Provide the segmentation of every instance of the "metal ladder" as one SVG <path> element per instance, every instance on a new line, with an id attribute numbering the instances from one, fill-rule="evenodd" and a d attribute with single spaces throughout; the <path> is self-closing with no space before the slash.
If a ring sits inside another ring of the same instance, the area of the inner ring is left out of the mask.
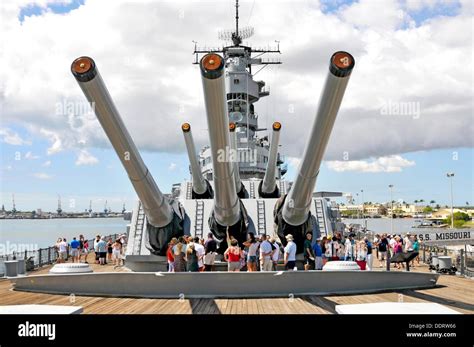
<path id="1" fill-rule="evenodd" d="M 259 235 L 260 234 L 266 234 L 266 227 L 265 208 L 265 201 L 260 199 L 258 201 L 257 199 L 257 203 L 258 223 L 257 227 Z"/>
<path id="2" fill-rule="evenodd" d="M 250 186 L 249 198 L 250 198 L 254 199 L 255 197 L 255 188 L 254 183 L 255 182 L 251 181 L 249 182 Z"/>
<path id="3" fill-rule="evenodd" d="M 191 200 L 192 198 L 192 183 L 190 182 L 186 182 L 186 198 L 187 200 Z"/>
<path id="4" fill-rule="evenodd" d="M 203 231 L 204 211 L 204 202 L 201 200 L 196 200 L 196 205 L 195 226 L 195 232 L 194 236 L 196 237 L 203 238 Z"/>
<path id="5" fill-rule="evenodd" d="M 321 235 L 327 235 L 326 223 L 325 216 L 325 210 L 322 203 L 321 199 L 315 199 L 315 204 L 316 216 Z"/>
<path id="6" fill-rule="evenodd" d="M 133 254 L 138 255 L 139 255 L 141 251 L 141 247 L 143 236 L 143 232 L 145 219 L 145 215 L 143 207 L 141 202 L 139 202 L 138 209 L 138 213 L 137 220 L 135 226 L 135 230 L 134 245 Z"/>

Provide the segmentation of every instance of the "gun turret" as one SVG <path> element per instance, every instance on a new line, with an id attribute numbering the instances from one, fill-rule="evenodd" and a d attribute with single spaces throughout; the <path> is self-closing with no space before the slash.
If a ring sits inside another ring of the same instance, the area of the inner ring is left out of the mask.
<path id="1" fill-rule="evenodd" d="M 259 186 L 259 193 L 260 197 L 265 198 L 278 198 L 280 194 L 279 190 L 276 184 L 276 176 L 277 160 L 279 141 L 281 127 L 281 123 L 277 122 L 274 122 L 272 127 L 273 129 L 269 152 L 269 155 L 266 169 L 264 177 Z"/>
<path id="2" fill-rule="evenodd" d="M 158 188 L 151 174 L 142 159 L 105 85 L 93 59 L 86 57 L 79 57 L 72 63 L 71 70 L 83 92 L 94 110 L 99 121 L 123 165 L 136 192 L 143 206 L 149 224 L 155 228 L 155 237 L 150 237 L 150 250 L 156 254 L 164 255 L 168 241 L 173 237 L 183 235 L 181 222 L 185 212 L 172 206 L 173 202 L 169 201 Z"/>
<path id="3" fill-rule="evenodd" d="M 201 171 L 197 158 L 195 147 L 191 130 L 191 127 L 189 123 L 184 123 L 181 128 L 182 128 L 184 138 L 190 163 L 192 178 L 192 199 L 209 199 L 213 198 L 213 191 L 211 186 L 207 180 L 204 177 Z"/>
<path id="4" fill-rule="evenodd" d="M 278 234 L 282 242 L 286 244 L 285 236 L 292 233 L 298 248 L 298 252 L 303 252 L 303 243 L 307 232 L 311 231 L 310 225 L 310 210 L 313 192 L 320 167 L 331 132 L 351 73 L 355 63 L 354 58 L 347 52 L 340 51 L 333 54 L 330 60 L 329 72 L 323 90 L 313 125 L 296 178 L 289 193 L 278 202 L 276 209 L 276 219 L 278 230 Z"/>
<path id="5" fill-rule="evenodd" d="M 235 184 L 232 163 L 228 160 L 230 148 L 230 141 L 228 127 L 229 121 L 228 119 L 224 75 L 224 59 L 217 54 L 211 53 L 206 55 L 201 59 L 200 64 L 209 134 L 213 168 L 214 196 L 214 206 L 209 221 L 211 230 L 219 241 L 224 241 L 227 231 L 241 243 L 246 240 L 246 215 L 245 210 L 238 197 Z"/>

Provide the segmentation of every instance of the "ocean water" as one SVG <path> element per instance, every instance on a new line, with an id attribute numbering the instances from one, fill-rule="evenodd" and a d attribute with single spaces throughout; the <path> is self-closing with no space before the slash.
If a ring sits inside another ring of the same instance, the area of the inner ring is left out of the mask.
<path id="1" fill-rule="evenodd" d="M 367 225 L 367 229 L 376 233 L 391 233 L 391 218 L 376 218 L 372 219 L 368 218 L 364 220 L 360 219 L 344 219 L 342 220 L 346 225 L 351 224 L 359 224 L 363 226 Z M 403 218 L 399 219 L 395 218 L 393 221 L 393 233 L 398 234 L 404 234 L 408 232 L 412 232 L 413 230 L 412 225 L 419 224 L 414 221 L 419 219 Z"/>
<path id="2" fill-rule="evenodd" d="M 12 250 L 25 249 L 31 250 L 41 248 L 45 248 L 53 245 L 59 237 L 64 237 L 70 242 L 74 236 L 77 237 L 82 234 L 88 239 L 94 238 L 96 234 L 103 235 L 120 234 L 126 232 L 126 227 L 129 222 L 119 218 L 82 218 L 80 219 L 37 219 L 33 220 L 29 219 L 0 220 L 0 255 L 6 253 L 10 254 Z"/>
<path id="3" fill-rule="evenodd" d="M 52 219 L 30 220 L 26 219 L 10 220 L 0 220 L 0 255 L 5 254 L 10 254 L 14 251 L 20 250 L 34 250 L 51 246 L 55 243 L 58 237 L 66 237 L 68 241 L 72 241 L 72 237 L 82 234 L 88 239 L 94 238 L 96 234 L 103 235 L 119 234 L 126 232 L 126 227 L 129 222 L 119 218 L 84 218 L 82 219 Z M 368 230 L 378 233 L 391 233 L 391 221 L 388 217 L 378 219 L 342 219 L 345 224 L 359 224 L 364 225 L 366 221 Z M 396 234 L 404 234 L 407 232 L 435 232 L 441 230 L 428 228 L 418 229 L 411 228 L 415 224 L 415 219 L 393 219 L 393 232 Z"/>

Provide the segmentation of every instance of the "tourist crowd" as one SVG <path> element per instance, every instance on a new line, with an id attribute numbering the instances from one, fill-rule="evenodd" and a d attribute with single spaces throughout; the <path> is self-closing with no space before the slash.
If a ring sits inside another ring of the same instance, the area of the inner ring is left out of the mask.
<path id="1" fill-rule="evenodd" d="M 105 265 L 109 262 L 115 266 L 119 266 L 123 265 L 124 253 L 124 249 L 126 245 L 126 239 L 125 235 L 121 235 L 115 240 L 109 237 L 106 241 L 106 236 L 97 235 L 91 246 L 88 241 L 82 234 L 77 239 L 75 236 L 69 244 L 66 238 L 58 238 L 55 247 L 57 254 L 57 263 L 64 263 L 70 258 L 72 262 L 80 263 L 81 262 L 87 263 L 87 257 L 89 253 L 94 252 L 95 256 L 95 262 L 101 265 Z"/>
<path id="2" fill-rule="evenodd" d="M 212 233 L 209 233 L 206 240 L 198 237 L 184 236 L 174 238 L 169 242 L 166 254 L 168 272 L 197 272 L 221 270 L 224 264 L 229 272 L 244 271 L 252 272 L 259 271 L 274 271 L 282 269 L 289 270 L 297 270 L 297 259 L 296 254 L 302 252 L 303 256 L 304 270 L 321 270 L 328 261 L 342 260 L 347 261 L 355 261 L 362 270 L 373 270 L 373 256 L 377 258 L 381 268 L 385 261 L 403 252 L 419 252 L 419 242 L 416 236 L 409 233 L 403 238 L 399 235 L 381 234 L 376 234 L 372 243 L 366 236 L 361 240 L 356 240 L 355 235 L 350 232 L 346 238 L 341 232 L 337 232 L 331 237 L 324 237 L 313 240 L 312 232 L 307 233 L 304 241 L 302 250 L 298 250 L 292 234 L 285 235 L 286 245 L 282 245 L 277 239 L 268 235 L 261 235 L 257 237 L 252 233 L 248 233 L 246 242 L 241 243 L 227 232 L 226 242 L 228 246 L 223 253 L 218 251 L 219 244 Z M 58 263 L 63 263 L 70 257 L 73 262 L 87 262 L 87 257 L 90 252 L 94 252 L 96 263 L 102 265 L 110 263 L 116 266 L 123 266 L 124 250 L 126 240 L 125 235 L 120 235 L 116 240 L 97 235 L 92 244 L 82 235 L 68 243 L 67 238 L 59 238 L 55 245 Z M 419 266 L 419 256 L 411 260 L 411 265 L 415 267 L 415 261 Z M 396 262 L 395 267 L 399 269 L 404 268 L 403 262 Z"/>

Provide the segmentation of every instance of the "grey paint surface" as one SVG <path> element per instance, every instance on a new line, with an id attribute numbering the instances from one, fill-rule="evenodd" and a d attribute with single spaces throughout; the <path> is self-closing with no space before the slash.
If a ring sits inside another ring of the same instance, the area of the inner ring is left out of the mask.
<path id="1" fill-rule="evenodd" d="M 240 205 L 234 181 L 233 167 L 232 163 L 221 158 L 222 153 L 228 153 L 230 148 L 229 128 L 229 122 L 228 115 L 224 73 L 220 77 L 213 79 L 209 79 L 202 75 L 202 81 L 207 121 L 212 159 L 214 190 L 214 205 L 213 207 L 214 215 L 218 223 L 223 226 L 231 226 L 236 224 L 240 219 Z"/>
<path id="2" fill-rule="evenodd" d="M 199 165 L 197 153 L 196 151 L 191 129 L 190 127 L 188 132 L 183 130 L 183 134 L 191 169 L 193 189 L 195 193 L 200 194 L 204 194 L 207 189 L 207 185 L 204 178 Z"/>
<path id="3" fill-rule="evenodd" d="M 277 129 L 273 128 L 271 140 L 267 165 L 262 185 L 262 190 L 264 193 L 271 194 L 275 190 L 276 182 L 277 163 L 277 159 L 279 143 L 280 131 L 282 129 Z"/>
<path id="4" fill-rule="evenodd" d="M 319 104 L 309 137 L 295 180 L 283 207 L 283 218 L 289 224 L 296 226 L 303 224 L 306 221 L 308 212 L 312 201 L 312 196 L 327 144 L 347 85 L 349 80 L 349 76 L 343 77 L 336 77 L 329 71 L 325 83 L 320 99 Z"/>
<path id="5" fill-rule="evenodd" d="M 349 271 L 330 272 L 326 271 L 290 271 L 288 272 L 258 272 L 250 273 L 246 272 L 236 273 L 221 272 L 189 273 L 142 273 L 135 272 L 125 273 L 105 273 L 31 276 L 13 279 L 15 290 L 62 294 L 125 297 L 176 298 L 184 297 L 189 298 L 246 297 L 287 297 L 291 295 L 318 295 L 368 293 L 389 290 L 412 289 L 435 287 L 439 274 L 408 272 L 389 272 Z"/>
<path id="6" fill-rule="evenodd" d="M 111 97 L 99 72 L 97 70 L 97 74 L 91 81 L 85 82 L 77 81 L 87 99 L 91 104 L 100 123 L 111 143 L 124 167 L 134 188 L 142 203 L 149 223 L 157 227 L 163 227 L 169 224 L 173 218 L 172 208 L 158 187 L 145 164 L 122 119 Z"/>

